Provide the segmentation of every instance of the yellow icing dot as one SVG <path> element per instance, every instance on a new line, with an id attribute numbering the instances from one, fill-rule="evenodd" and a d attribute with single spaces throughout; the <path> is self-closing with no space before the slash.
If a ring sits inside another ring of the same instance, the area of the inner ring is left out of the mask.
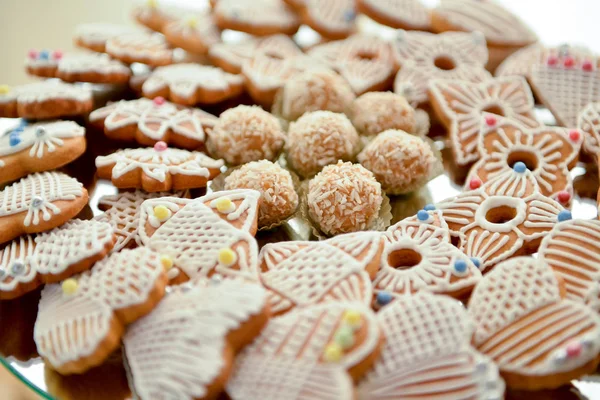
<path id="1" fill-rule="evenodd" d="M 163 222 L 170 218 L 172 214 L 171 212 L 166 206 L 162 205 L 157 205 L 159 206 L 154 207 L 154 216 L 161 222 Z"/>
<path id="2" fill-rule="evenodd" d="M 325 349 L 324 354 L 324 361 L 329 362 L 336 362 L 340 361 L 343 355 L 343 350 L 341 346 L 335 343 L 329 343 Z"/>
<path id="3" fill-rule="evenodd" d="M 361 324 L 362 317 L 360 312 L 352 310 L 348 310 L 344 312 L 342 320 L 343 322 L 352 328 L 355 329 L 359 328 Z"/>
<path id="4" fill-rule="evenodd" d="M 196 27 L 198 21 L 197 18 L 198 17 L 192 16 L 186 20 L 186 24 L 187 26 L 192 28 Z"/>
<path id="5" fill-rule="evenodd" d="M 219 251 L 218 258 L 218 262 L 223 265 L 228 266 L 230 266 L 234 264 L 237 260 L 237 256 L 235 252 L 230 248 L 224 248 Z"/>
<path id="6" fill-rule="evenodd" d="M 0 95 L 4 95 L 9 93 L 11 89 L 10 90 L 10 86 L 6 85 L 2 84 L 4 85 L 0 85 Z"/>
<path id="7" fill-rule="evenodd" d="M 67 295 L 71 295 L 75 294 L 78 288 L 78 282 L 74 279 L 70 278 L 63 281 L 62 286 L 63 293 Z"/>
<path id="8" fill-rule="evenodd" d="M 216 200 L 216 207 L 219 212 L 224 213 L 229 213 L 233 211 L 235 206 L 231 200 L 227 198 L 220 198 Z"/>
<path id="9" fill-rule="evenodd" d="M 147 0 L 147 3 L 148 7 L 155 8 L 156 8 L 158 4 L 157 0 Z"/>
<path id="10" fill-rule="evenodd" d="M 174 263 L 172 257 L 171 257 L 167 255 L 161 255 L 160 257 L 160 261 L 164 268 L 167 271 L 172 268 Z"/>

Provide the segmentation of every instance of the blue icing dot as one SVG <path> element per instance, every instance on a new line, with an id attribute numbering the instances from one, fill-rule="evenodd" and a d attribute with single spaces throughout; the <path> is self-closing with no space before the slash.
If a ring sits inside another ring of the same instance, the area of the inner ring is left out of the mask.
<path id="1" fill-rule="evenodd" d="M 17 146 L 21 141 L 20 137 L 16 135 L 12 135 L 12 133 L 9 138 L 9 143 L 11 147 Z"/>
<path id="2" fill-rule="evenodd" d="M 390 303 L 392 299 L 391 293 L 383 291 L 385 292 L 379 292 L 376 297 L 376 300 L 377 304 L 382 306 L 386 305 Z"/>
<path id="3" fill-rule="evenodd" d="M 349 22 L 352 21 L 356 18 L 356 13 L 352 10 L 347 10 L 344 14 L 344 16 L 345 20 Z"/>
<path id="4" fill-rule="evenodd" d="M 462 273 L 464 273 L 467 269 L 467 265 L 466 261 L 462 260 L 457 260 L 456 262 L 455 260 L 454 268 L 457 272 Z"/>
<path id="5" fill-rule="evenodd" d="M 476 266 L 475 267 L 479 268 L 481 265 L 480 260 L 478 258 L 472 257 L 471 259 L 472 263 Z"/>
<path id="6" fill-rule="evenodd" d="M 25 119 L 21 119 L 19 123 L 20 128 L 21 127 L 24 127 L 28 125 L 28 121 Z"/>
<path id="7" fill-rule="evenodd" d="M 423 210 L 419 210 L 417 214 L 417 216 L 418 220 L 422 221 L 426 221 L 429 219 L 429 215 L 427 211 Z"/>
<path id="8" fill-rule="evenodd" d="M 42 60 L 48 60 L 49 58 L 49 52 L 46 50 L 41 50 L 38 54 L 38 58 Z"/>
<path id="9" fill-rule="evenodd" d="M 514 171 L 518 173 L 524 173 L 527 169 L 527 167 L 525 163 L 518 161 L 520 162 L 516 162 L 513 166 Z"/>
<path id="10" fill-rule="evenodd" d="M 428 211 L 432 211 L 437 209 L 436 208 L 435 205 L 431 204 L 428 204 L 424 206 L 424 210 Z"/>
<path id="11" fill-rule="evenodd" d="M 563 210 L 559 212 L 558 217 L 558 221 L 561 222 L 565 221 L 570 220 L 572 219 L 572 215 L 570 211 L 567 210 Z"/>

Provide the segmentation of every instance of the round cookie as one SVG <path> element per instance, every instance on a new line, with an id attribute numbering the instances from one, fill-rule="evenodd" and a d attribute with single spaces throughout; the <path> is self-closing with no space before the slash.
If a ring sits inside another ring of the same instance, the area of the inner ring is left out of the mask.
<path id="1" fill-rule="evenodd" d="M 304 6 L 301 10 L 303 22 L 317 32 L 323 37 L 330 40 L 344 39 L 356 31 L 356 20 L 357 14 L 354 0 L 331 0 L 327 1 L 313 0 L 306 0 Z"/>
<path id="2" fill-rule="evenodd" d="M 107 53 L 112 57 L 127 64 L 138 63 L 148 64 L 151 67 L 156 67 L 168 65 L 173 63 L 173 51 L 162 35 L 154 33 L 142 32 L 119 35 L 107 40 L 105 48 Z"/>
<path id="3" fill-rule="evenodd" d="M 360 165 L 339 161 L 334 165 L 325 166 L 322 171 L 309 181 L 307 199 L 309 216 L 314 221 L 321 231 L 330 236 L 345 233 L 368 230 L 377 219 L 383 202 L 381 186 L 376 180 L 372 173 Z"/>
<path id="4" fill-rule="evenodd" d="M 42 292 L 38 314 L 34 329 L 34 338 L 40 356 L 55 370 L 64 375 L 84 372 L 104 362 L 114 350 L 118 349 L 125 326 L 139 319 L 150 312 L 164 296 L 167 280 L 165 270 L 159 254 L 144 247 L 115 253 L 96 264 L 93 269 L 69 279 L 60 284 L 47 285 Z M 73 340 L 76 336 L 80 340 Z"/>
<path id="5" fill-rule="evenodd" d="M 243 91 L 243 80 L 240 76 L 227 73 L 219 68 L 189 63 L 185 63 L 156 68 L 142 85 L 143 96 L 151 98 L 162 97 L 175 103 L 190 106 L 201 104 L 215 104 L 239 96 Z"/>
<path id="6" fill-rule="evenodd" d="M 357 10 L 381 24 L 397 29 L 431 31 L 431 19 L 430 12 L 421 0 L 357 0 Z"/>
<path id="7" fill-rule="evenodd" d="M 290 124 L 285 148 L 287 159 L 293 169 L 304 178 L 313 176 L 326 166 L 335 163 L 339 160 L 348 160 L 353 159 L 360 143 L 358 134 L 348 118 L 343 114 L 326 111 L 316 111 L 305 114 L 296 121 Z"/>
<path id="8" fill-rule="evenodd" d="M 266 160 L 275 160 L 281 151 L 285 142 L 285 135 L 277 118 L 257 106 L 247 106 L 241 105 L 226 111 L 221 114 L 218 122 L 209 134 L 208 147 L 211 153 L 223 158 L 228 163 L 232 165 L 240 165 L 253 161 Z"/>
<path id="9" fill-rule="evenodd" d="M 192 14 L 175 20 L 166 24 L 163 29 L 166 40 L 172 45 L 183 49 L 191 53 L 202 55 L 207 54 L 210 48 L 221 41 L 221 31 L 215 26 L 211 15 L 206 13 L 196 15 Z"/>
<path id="10" fill-rule="evenodd" d="M 370 142 L 365 147 L 357 157 L 358 161 L 367 169 L 372 172 L 386 193 L 394 195 L 404 194 L 413 191 L 431 180 L 439 171 L 439 161 L 429 142 L 424 139 L 399 130 L 388 130 L 379 134 Z"/>
<path id="11" fill-rule="evenodd" d="M 11 182 L 29 174 L 57 169 L 73 161 L 83 154 L 86 148 L 85 129 L 71 121 L 55 121 L 53 122 L 42 122 L 29 125 L 25 124 L 20 125 L 9 133 L 4 135 L 0 136 L 0 184 Z"/>
<path id="12" fill-rule="evenodd" d="M 496 363 L 507 386 L 513 389 L 531 391 L 557 388 L 595 370 L 600 360 L 600 318 L 595 311 L 582 304 L 563 298 L 559 281 L 549 266 L 531 257 L 519 257 L 502 263 L 484 277 L 473 292 L 468 305 L 469 314 L 477 324 L 472 342 L 477 349 Z"/>
<path id="13" fill-rule="evenodd" d="M 595 103 L 591 103 L 581 110 L 578 117 L 577 127 L 584 135 L 584 140 L 582 144 L 582 150 L 597 160 L 597 158 L 600 153 L 600 102 Z"/>
<path id="14" fill-rule="evenodd" d="M 252 35 L 263 36 L 278 34 L 294 35 L 300 27 L 300 22 L 296 14 L 285 4 L 279 0 L 219 0 L 213 10 L 213 15 L 216 25 L 221 29 L 228 29 L 245 32 Z"/>
<path id="15" fill-rule="evenodd" d="M 272 112 L 276 115 L 288 121 L 295 121 L 306 113 L 317 111 L 330 111 L 336 113 L 343 113 L 347 111 L 355 98 L 354 92 L 346 80 L 333 71 L 327 68 L 316 67 L 294 75 L 286 80 L 275 96 Z"/>
<path id="16" fill-rule="evenodd" d="M 396 61 L 401 67 L 394 80 L 394 91 L 398 94 L 403 95 L 413 107 L 428 104 L 428 83 L 434 79 L 447 79 L 464 81 L 481 82 L 488 79 L 492 76 L 485 70 L 485 64 L 488 59 L 488 53 L 484 39 L 480 33 L 449 32 L 435 35 L 431 33 L 399 30 L 396 36 L 394 44 L 396 55 Z"/>
<path id="17" fill-rule="evenodd" d="M 51 80 L 17 86 L 12 88 L 5 85 L 0 85 L 0 117 L 5 118 L 49 119 L 86 114 L 93 108 L 93 98 L 90 88 Z"/>
<path id="18" fill-rule="evenodd" d="M 7 242 L 22 235 L 43 232 L 62 225 L 77 215 L 88 203 L 88 193 L 81 183 L 65 174 L 57 172 L 45 172 L 28 175 L 0 191 L 0 244 Z"/>
<path id="19" fill-rule="evenodd" d="M 90 23 L 80 24 L 76 26 L 73 39 L 74 42 L 78 47 L 85 48 L 92 51 L 103 53 L 105 52 L 105 45 L 108 40 L 121 35 L 133 33 L 136 29 L 126 25 L 115 24 L 111 23 L 95 22 L 97 23 Z"/>
<path id="20" fill-rule="evenodd" d="M 298 195 L 295 188 L 293 179 L 289 172 L 277 164 L 267 160 L 261 160 L 248 163 L 233 171 L 230 175 L 225 178 L 224 185 L 224 190 L 245 189 L 252 189 L 261 192 L 261 200 L 258 215 L 258 226 L 269 228 L 280 224 L 296 212 L 298 205 Z"/>
<path id="21" fill-rule="evenodd" d="M 455 164 L 462 166 L 467 165 L 479 159 L 478 143 L 480 134 L 482 112 L 488 112 L 515 120 L 527 127 L 536 127 L 540 125 L 536 118 L 534 110 L 535 103 L 530 89 L 525 79 L 518 77 L 491 78 L 483 82 L 475 82 L 448 80 L 432 80 L 429 84 L 429 96 L 431 104 L 437 116 L 447 128 Z"/>
<path id="22" fill-rule="evenodd" d="M 370 92 L 362 95 L 354 100 L 350 108 L 350 115 L 353 124 L 360 133 L 364 135 L 371 136 L 376 135 L 387 130 L 399 130 L 411 133 L 415 133 L 416 126 L 415 111 L 408 103 L 404 97 L 391 92 Z"/>
<path id="23" fill-rule="evenodd" d="M 158 97 L 152 100 L 143 98 L 134 100 L 123 100 L 95 110 L 89 116 L 90 123 L 102 130 L 109 139 L 124 141 L 134 141 L 142 145 L 151 146 L 155 145 L 158 141 L 162 141 L 173 146 L 190 150 L 204 150 L 207 132 L 214 127 L 218 118 L 199 109 L 186 108 L 165 102 L 163 98 Z"/>

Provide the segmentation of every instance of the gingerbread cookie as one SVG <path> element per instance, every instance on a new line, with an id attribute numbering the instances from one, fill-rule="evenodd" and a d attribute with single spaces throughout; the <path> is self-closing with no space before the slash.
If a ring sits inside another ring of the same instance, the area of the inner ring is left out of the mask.
<path id="1" fill-rule="evenodd" d="M 105 48 L 107 53 L 112 57 L 125 63 L 129 64 L 137 62 L 146 64 L 152 67 L 156 67 L 168 65 L 173 63 L 173 51 L 162 35 L 154 33 L 142 32 L 119 35 L 107 40 Z"/>
<path id="2" fill-rule="evenodd" d="M 483 82 L 474 82 L 451 80 L 431 80 L 429 86 L 429 91 L 431 104 L 438 117 L 448 130 L 455 163 L 460 166 L 467 165 L 479 159 L 480 155 L 477 147 L 480 135 L 481 113 L 485 111 L 512 119 L 528 127 L 536 127 L 540 125 L 535 116 L 533 95 L 525 79 L 520 77 L 504 77 L 490 79 Z"/>
<path id="3" fill-rule="evenodd" d="M 467 181 L 467 190 L 473 180 L 484 183 L 492 180 L 507 181 L 516 173 L 522 173 L 526 169 L 531 171 L 541 194 L 556 200 L 565 206 L 569 204 L 573 195 L 572 180 L 568 170 L 576 166 L 583 136 L 578 130 L 568 130 L 564 128 L 551 127 L 527 128 L 515 120 L 486 113 L 482 115 L 483 123 L 478 133 L 478 146 L 481 159 L 471 168 Z"/>
<path id="4" fill-rule="evenodd" d="M 88 202 L 88 192 L 79 181 L 62 173 L 54 172 L 43 172 L 27 176 L 0 191 L 0 243 L 4 243 L 24 234 L 38 233 L 49 230 L 63 224 L 77 215 Z"/>
<path id="5" fill-rule="evenodd" d="M 151 148 L 126 149 L 117 151 L 107 156 L 98 156 L 95 162 L 98 176 L 102 179 L 110 179 L 116 187 L 125 189 L 130 188 L 141 188 L 148 192 L 179 190 L 205 187 L 208 181 L 220 174 L 220 169 L 224 164 L 222 160 L 215 160 L 199 152 L 169 148 L 165 142 L 159 141 Z"/>
<path id="6" fill-rule="evenodd" d="M 354 100 L 350 108 L 350 114 L 353 124 L 362 135 L 373 136 L 378 134 L 387 130 L 401 130 L 411 133 L 415 133 L 417 123 L 414 109 L 410 106 L 405 98 L 397 94 L 390 92 L 371 92 L 366 93 Z"/>
<path id="7" fill-rule="evenodd" d="M 83 154 L 86 148 L 85 129 L 74 122 L 68 121 L 45 122 L 28 125 L 24 123 L 8 133 L 0 137 L 0 184 L 11 182 L 28 174 L 56 169 L 73 161 Z"/>
<path id="8" fill-rule="evenodd" d="M 379 37 L 362 34 L 358 34 L 343 40 L 331 42 L 315 46 L 307 53 L 312 57 L 329 66 L 335 70 L 348 81 L 354 92 L 358 95 L 371 91 L 384 91 L 391 87 L 394 75 L 397 69 L 391 44 Z"/>
<path id="9" fill-rule="evenodd" d="M 476 325 L 473 343 L 478 350 L 492 359 L 498 366 L 507 386 L 513 389 L 531 390 L 552 389 L 567 384 L 572 380 L 596 370 L 600 357 L 600 318 L 594 310 L 580 303 L 562 298 L 560 284 L 551 268 L 539 261 L 529 257 L 519 257 L 500 264 L 493 271 L 486 275 L 475 289 L 469 301 L 468 310 Z"/>
<path id="10" fill-rule="evenodd" d="M 180 199 L 156 199 L 148 200 L 142 204 L 139 233 L 145 246 L 162 252 L 171 257 L 173 268 L 168 272 L 171 282 L 179 283 L 200 277 L 209 277 L 217 273 L 229 278 L 239 276 L 253 280 L 257 280 L 257 268 L 258 246 L 253 236 L 256 232 L 260 193 L 253 190 L 234 190 L 213 193 L 194 200 Z"/>
<path id="11" fill-rule="evenodd" d="M 204 150 L 207 131 L 213 128 L 218 118 L 199 109 L 191 109 L 177 106 L 167 102 L 162 98 L 158 97 L 152 100 L 147 99 L 123 100 L 98 109 L 92 112 L 89 117 L 90 123 L 103 130 L 107 137 L 114 140 L 135 141 L 141 145 L 152 146 L 161 141 L 179 148 L 191 150 Z"/>
<path id="12" fill-rule="evenodd" d="M 380 358 L 375 363 L 372 369 L 358 386 L 359 400 L 374 400 L 410 398 L 421 398 L 445 400 L 468 399 L 504 399 L 505 385 L 494 363 L 487 357 L 477 352 L 470 343 L 475 326 L 463 306 L 451 298 L 424 293 L 420 293 L 413 296 L 401 296 L 397 301 L 381 310 L 376 316 L 385 339 Z"/>
<path id="13" fill-rule="evenodd" d="M 526 169 L 511 169 L 510 175 L 500 176 L 489 181 L 484 186 L 478 178 L 468 182 L 470 191 L 466 191 L 453 198 L 437 204 L 453 236 L 458 238 L 458 247 L 468 256 L 476 259 L 482 272 L 511 257 L 535 252 L 544 236 L 553 228 L 556 223 L 571 218 L 571 213 L 563 208 L 560 204 L 540 193 L 533 173 Z"/>
<path id="14" fill-rule="evenodd" d="M 93 104 L 92 92 L 88 87 L 78 86 L 58 81 L 47 80 L 18 86 L 12 88 L 6 85 L 0 85 L 0 117 L 9 118 L 48 119 L 81 115 L 91 111 Z"/>
<path id="15" fill-rule="evenodd" d="M 259 36 L 266 36 L 282 33 L 280 34 L 292 35 L 296 33 L 300 26 L 300 22 L 296 14 L 285 4 L 279 0 L 219 0 L 213 10 L 213 16 L 216 24 L 219 28 L 240 31 Z"/>
<path id="16" fill-rule="evenodd" d="M 150 312 L 163 297 L 167 281 L 166 274 L 160 255 L 146 248 L 139 248 L 115 253 L 96 264 L 93 269 L 69 279 L 60 284 L 47 285 L 42 292 L 37 319 L 34 330 L 34 337 L 40 356 L 54 369 L 62 374 L 82 373 L 102 363 L 119 345 L 125 327 Z"/>
<path id="17" fill-rule="evenodd" d="M 162 97 L 178 104 L 192 106 L 198 104 L 215 104 L 240 95 L 243 90 L 243 80 L 240 76 L 227 73 L 218 68 L 196 64 L 178 64 L 165 67 L 157 68 L 142 85 L 142 92 L 145 97 L 153 98 Z"/>
<path id="18" fill-rule="evenodd" d="M 269 300 L 272 312 L 276 315 L 316 304 L 332 302 L 358 302 L 369 305 L 372 299 L 372 287 L 370 281 L 377 273 L 384 243 L 381 234 L 376 232 L 361 232 L 342 235 L 324 241 L 308 242 L 297 241 L 268 244 L 262 248 L 259 257 L 260 281 L 270 292 Z"/>
<path id="19" fill-rule="evenodd" d="M 175 47 L 181 48 L 191 53 L 203 55 L 207 53 L 211 47 L 221 41 L 221 33 L 214 23 L 211 14 L 205 13 L 195 15 L 189 15 L 175 20 L 165 25 L 163 30 L 167 41 Z"/>
<path id="20" fill-rule="evenodd" d="M 89 23 L 81 24 L 76 26 L 73 39 L 75 44 L 80 47 L 97 52 L 104 53 L 106 43 L 108 40 L 121 35 L 133 33 L 137 30 L 127 25 L 123 25 L 110 23 L 96 22 L 98 23 Z"/>
<path id="21" fill-rule="evenodd" d="M 421 0 L 357 0 L 357 7 L 358 11 L 366 15 L 372 19 L 382 24 L 398 29 L 431 31 L 431 20 L 430 11 L 425 6 Z"/>
<path id="22" fill-rule="evenodd" d="M 60 51 L 50 52 L 46 50 L 37 51 L 33 50 L 29 52 L 28 57 L 25 63 L 27 72 L 32 75 L 43 77 L 55 77 L 67 82 L 85 82 L 101 84 L 123 84 L 129 81 L 131 74 L 131 70 L 120 61 L 114 60 L 105 54 L 89 53 L 74 53 L 64 54 Z"/>
<path id="23" fill-rule="evenodd" d="M 303 18 L 303 22 L 309 26 L 325 38 L 332 40 L 343 39 L 349 36 L 356 31 L 356 20 L 357 14 L 355 0 L 332 0 L 324 2 L 317 0 L 306 0 L 301 12 Z"/>
<path id="24" fill-rule="evenodd" d="M 600 102 L 596 103 L 591 103 L 581 110 L 578 117 L 577 127 L 584 135 L 584 140 L 582 144 L 582 148 L 586 153 L 590 155 L 596 160 L 600 152 Z"/>
<path id="25" fill-rule="evenodd" d="M 47 284 L 61 281 L 73 275 L 89 269 L 97 261 L 102 259 L 112 248 L 115 243 L 113 231 L 109 224 L 95 221 L 79 220 L 73 220 L 53 230 L 36 236 L 28 235 L 22 236 L 5 245 L 0 251 L 0 299 L 6 300 L 18 297 L 37 288 L 43 283 Z"/>

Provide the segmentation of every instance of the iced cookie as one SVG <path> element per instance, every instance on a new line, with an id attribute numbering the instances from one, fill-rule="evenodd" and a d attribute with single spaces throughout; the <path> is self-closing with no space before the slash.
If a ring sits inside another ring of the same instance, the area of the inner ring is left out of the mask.
<path id="1" fill-rule="evenodd" d="M 414 134 L 416 126 L 415 110 L 410 106 L 405 98 L 397 94 L 390 92 L 370 92 L 364 94 L 353 101 L 349 112 L 353 124 L 360 133 L 364 135 L 371 136 L 376 135 L 387 130 L 401 130 Z"/>
<path id="2" fill-rule="evenodd" d="M 148 0 L 141 4 L 137 5 L 132 11 L 133 18 L 139 23 L 147 28 L 157 32 L 162 32 L 164 27 L 175 19 L 175 15 L 174 15 L 176 8 L 173 4 L 157 0 Z"/>
<path id="3" fill-rule="evenodd" d="M 304 23 L 309 26 L 325 38 L 330 40 L 343 39 L 349 36 L 356 31 L 356 20 L 357 14 L 355 0 L 332 0 L 324 2 L 319 0 L 306 0 L 304 6 L 301 11 L 302 18 Z"/>
<path id="4" fill-rule="evenodd" d="M 528 128 L 515 120 L 485 113 L 482 115 L 483 122 L 478 133 L 478 147 L 481 158 L 470 170 L 467 180 L 467 188 L 473 180 L 485 183 L 491 180 L 508 181 L 510 177 L 528 170 L 531 171 L 542 195 L 553 198 L 564 206 L 568 205 L 573 195 L 572 179 L 568 171 L 576 165 L 581 145 L 583 141 L 583 135 L 577 130 L 568 130 L 564 128 L 542 126 L 537 128 Z"/>
<path id="5" fill-rule="evenodd" d="M 403 95 L 409 102 L 413 106 L 428 104 L 428 83 L 434 79 L 442 79 L 479 82 L 489 79 L 491 75 L 485 69 L 485 65 L 488 59 L 488 53 L 484 39 L 480 33 L 449 32 L 440 34 L 433 34 L 425 32 L 401 31 L 396 34 L 395 45 L 397 61 L 400 66 L 400 70 L 395 77 L 394 90 L 397 94 Z"/>
<path id="6" fill-rule="evenodd" d="M 586 153 L 590 155 L 596 160 L 600 152 L 600 102 L 596 103 L 591 103 L 581 110 L 578 117 L 577 127 L 584 135 L 584 140 L 582 144 L 582 148 Z"/>
<path id="7" fill-rule="evenodd" d="M 210 399 L 215 398 L 222 392 L 231 372 L 235 354 L 252 341 L 267 323 L 269 314 L 266 291 L 257 285 L 233 280 L 194 286 L 188 290 L 176 288 L 146 317 L 132 325 L 124 337 L 124 347 L 126 360 L 130 373 L 130 384 L 136 396 L 144 400 L 162 398 L 166 393 L 179 400 Z"/>
<path id="8" fill-rule="evenodd" d="M 86 114 L 92 109 L 93 103 L 92 91 L 87 87 L 77 86 L 71 84 L 48 80 L 12 87 L 5 85 L 0 85 L 0 117 L 7 118 L 49 119 Z"/>
<path id="9" fill-rule="evenodd" d="M 167 102 L 162 98 L 158 97 L 152 100 L 143 98 L 134 100 L 123 100 L 98 109 L 92 112 L 89 117 L 90 123 L 103 130 L 107 137 L 114 140 L 136 142 L 142 145 L 152 146 L 161 141 L 178 148 L 193 150 L 204 150 L 207 131 L 213 128 L 218 118 L 199 109 L 184 108 Z"/>
<path id="10" fill-rule="evenodd" d="M 326 111 L 317 111 L 305 114 L 296 121 L 290 124 L 285 148 L 288 162 L 295 172 L 306 178 L 314 176 L 326 166 L 335 163 L 339 160 L 351 160 L 356 154 L 360 141 L 358 134 L 349 119 L 343 114 Z"/>
<path id="11" fill-rule="evenodd" d="M 431 104 L 436 114 L 448 130 L 455 163 L 461 166 L 467 165 L 479 159 L 478 143 L 480 135 L 481 121 L 481 112 L 488 112 L 515 120 L 527 127 L 536 127 L 540 125 L 535 116 L 533 95 L 525 79 L 520 77 L 492 78 L 483 82 L 475 82 L 452 80 L 431 80 L 429 86 L 429 91 Z"/>
<path id="12" fill-rule="evenodd" d="M 64 54 L 59 51 L 50 52 L 46 50 L 37 51 L 33 50 L 29 52 L 25 63 L 26 69 L 29 74 L 47 78 L 55 77 L 67 82 L 85 82 L 101 84 L 123 84 L 128 82 L 131 75 L 131 70 L 120 61 L 114 60 L 105 54 L 89 53 L 72 53 Z"/>
<path id="13" fill-rule="evenodd" d="M 262 160 L 248 163 L 233 171 L 230 175 L 225 178 L 224 185 L 224 190 L 247 189 L 251 189 L 256 190 L 261 193 L 261 200 L 258 215 L 258 226 L 261 227 L 269 228 L 282 223 L 296 212 L 299 201 L 294 182 L 291 175 L 288 171 L 277 164 L 267 160 Z"/>
<path id="14" fill-rule="evenodd" d="M 73 161 L 83 154 L 86 148 L 85 129 L 74 122 L 68 121 L 56 121 L 54 122 L 42 122 L 29 125 L 23 124 L 6 134 L 0 136 L 0 184 L 13 181 L 31 173 L 47 171 L 61 167 Z"/>
<path id="15" fill-rule="evenodd" d="M 215 104 L 240 95 L 243 91 L 243 79 L 238 75 L 229 74 L 218 68 L 196 64 L 179 64 L 158 68 L 152 72 L 150 76 L 142 85 L 142 92 L 145 97 L 153 98 L 162 97 L 175 103 L 190 106 L 198 104 Z"/>
<path id="16" fill-rule="evenodd" d="M 63 224 L 77 215 L 88 202 L 88 192 L 79 181 L 62 173 L 54 172 L 43 172 L 27 176 L 0 191 L 0 243 L 4 243 L 24 234 L 38 233 L 49 230 Z"/>
<path id="17" fill-rule="evenodd" d="M 480 270 L 484 272 L 500 262 L 512 257 L 535 252 L 544 236 L 553 228 L 556 223 L 571 218 L 571 213 L 563 208 L 560 204 L 540 193 L 533 173 L 526 169 L 511 169 L 511 174 L 493 179 L 482 185 L 482 181 L 475 179 L 470 181 L 468 188 L 473 190 L 466 191 L 453 198 L 437 204 L 453 236 L 458 239 L 458 247 L 468 256 L 477 260 Z"/>
<path id="18" fill-rule="evenodd" d="M 228 29 L 245 32 L 252 35 L 263 36 L 278 34 L 282 34 L 291 35 L 295 34 L 300 26 L 300 22 L 297 15 L 285 4 L 279 0 L 219 0 L 213 10 L 213 15 L 216 25 L 222 29 Z"/>
<path id="19" fill-rule="evenodd" d="M 341 235 L 327 240 L 310 242 L 297 241 L 268 244 L 262 248 L 259 257 L 260 281 L 270 292 L 269 300 L 273 314 L 277 315 L 316 304 L 332 302 L 357 302 L 369 305 L 372 299 L 372 286 L 369 279 L 376 276 L 379 266 L 379 262 L 383 249 L 383 236 L 376 232 L 360 232 Z"/>
<path id="20" fill-rule="evenodd" d="M 174 190 L 180 190 L 205 187 L 208 181 L 220 174 L 220 169 L 224 164 L 222 160 L 215 160 L 199 152 L 169 148 L 166 143 L 159 141 L 151 148 L 126 149 L 117 151 L 107 156 L 98 156 L 95 162 L 98 176 L 102 179 L 110 179 L 115 186 L 122 189 L 139 188 L 149 192 L 154 192 Z"/>
<path id="21" fill-rule="evenodd" d="M 210 133 L 207 145 L 211 153 L 222 158 L 228 163 L 234 165 L 241 165 L 252 161 L 267 160 L 275 160 L 283 148 L 285 141 L 285 135 L 278 119 L 258 106 L 247 106 L 242 105 L 227 110 L 221 114 L 217 123 Z"/>
<path id="22" fill-rule="evenodd" d="M 475 326 L 463 305 L 449 297 L 420 293 L 413 296 L 402 296 L 397 301 L 381 310 L 376 316 L 385 339 L 380 357 L 358 387 L 359 399 L 370 400 L 416 398 L 444 400 L 469 399 L 504 399 L 505 385 L 494 362 L 479 353 L 471 346 L 470 342 Z"/>
<path id="23" fill-rule="evenodd" d="M 391 44 L 381 38 L 364 34 L 358 34 L 343 40 L 326 43 L 314 47 L 307 53 L 312 57 L 336 70 L 342 77 L 346 79 L 354 91 L 358 95 L 371 91 L 384 91 L 390 88 L 397 68 Z"/>
<path id="24" fill-rule="evenodd" d="M 206 54 L 211 47 L 221 41 L 221 31 L 215 26 L 211 15 L 207 13 L 201 14 L 192 14 L 177 19 L 165 25 L 163 30 L 166 40 L 172 45 L 183 49 L 194 54 Z"/>
<path id="25" fill-rule="evenodd" d="M 252 280 L 257 280 L 257 268 L 258 246 L 253 236 L 256 232 L 260 193 L 253 190 L 220 191 L 194 200 L 178 199 L 157 199 L 149 200 L 142 204 L 142 212 L 139 231 L 145 246 L 163 253 L 171 257 L 173 267 L 169 272 L 169 277 L 172 283 L 180 283 L 192 279 L 209 277 L 215 274 L 219 274 L 225 277 L 242 277 Z"/>
<path id="26" fill-rule="evenodd" d="M 0 251 L 0 299 L 4 300 L 18 297 L 37 288 L 43 283 L 49 284 L 61 281 L 73 275 L 89 269 L 97 261 L 101 260 L 111 250 L 115 243 L 115 237 L 109 224 L 95 221 L 79 220 L 74 220 L 48 232 L 35 236 L 25 235 L 5 245 Z"/>
<path id="27" fill-rule="evenodd" d="M 160 255 L 146 248 L 139 248 L 115 253 L 96 264 L 92 269 L 58 284 L 47 285 L 42 292 L 37 319 L 34 330 L 34 337 L 40 356 L 54 369 L 63 375 L 82 373 L 102 363 L 114 350 L 118 349 L 125 327 L 150 312 L 164 296 L 167 281 L 166 274 Z"/>
<path id="28" fill-rule="evenodd" d="M 97 52 L 104 53 L 106 43 L 108 40 L 118 36 L 135 32 L 136 30 L 130 26 L 110 23 L 96 22 L 98 23 L 89 23 L 81 24 L 76 26 L 73 39 L 75 44 L 79 47 Z"/>
<path id="29" fill-rule="evenodd" d="M 336 113 L 343 113 L 347 112 L 355 98 L 355 94 L 346 80 L 329 68 L 317 67 L 296 74 L 285 81 L 275 96 L 272 112 L 287 121 L 295 121 L 307 112 L 322 111 L 330 111 Z"/>
<path id="30" fill-rule="evenodd" d="M 173 51 L 162 35 L 153 33 L 143 32 L 137 32 L 135 33 L 125 34 L 113 37 L 107 41 L 105 47 L 106 51 L 110 56 L 127 64 L 136 63 L 143 63 L 152 67 L 156 67 L 168 65 L 173 62 Z"/>
<path id="31" fill-rule="evenodd" d="M 552 389 L 567 384 L 572 380 L 596 370 L 600 357 L 600 318 L 595 311 L 584 305 L 562 297 L 562 289 L 556 276 L 550 267 L 530 257 L 519 257 L 501 264 L 483 278 L 472 294 L 467 308 L 476 325 L 473 342 L 478 351 L 491 358 L 498 366 L 507 386 L 513 389 L 531 390 Z"/>
<path id="32" fill-rule="evenodd" d="M 382 24 L 398 29 L 429 31 L 431 30 L 431 20 L 430 11 L 425 6 L 421 0 L 357 0 L 357 7 L 358 11 L 366 15 L 372 19 Z"/>

